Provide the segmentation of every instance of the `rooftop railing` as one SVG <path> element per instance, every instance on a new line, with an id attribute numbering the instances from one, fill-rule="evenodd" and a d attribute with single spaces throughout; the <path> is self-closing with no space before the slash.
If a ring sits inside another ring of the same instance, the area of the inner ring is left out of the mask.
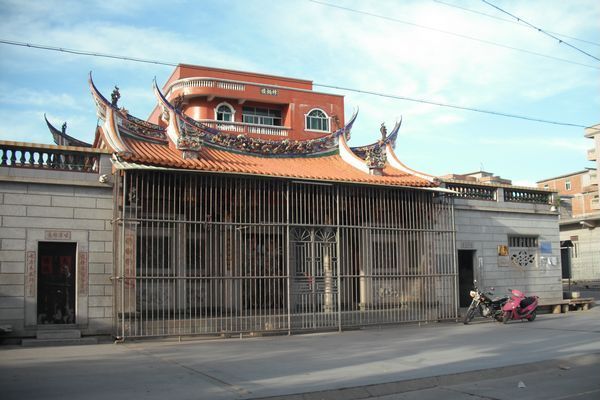
<path id="1" fill-rule="evenodd" d="M 504 188 L 504 201 L 509 202 L 529 203 L 542 204 L 551 204 L 552 200 L 552 193 L 545 192 L 532 190 L 528 190 L 519 188 Z"/>
<path id="2" fill-rule="evenodd" d="M 93 173 L 98 172 L 101 151 L 92 149 L 61 146 L 41 145 L 29 143 L 9 142 L 0 141 L 0 167 L 28 168 Z"/>
<path id="3" fill-rule="evenodd" d="M 455 197 L 466 199 L 494 201 L 514 202 L 519 203 L 544 204 L 552 204 L 553 194 L 547 191 L 505 186 L 500 187 L 490 186 L 482 186 L 460 183 L 446 182 L 446 188 L 456 192 Z"/>
<path id="4" fill-rule="evenodd" d="M 496 199 L 496 187 L 491 187 L 479 186 L 459 184 L 447 183 L 446 188 L 457 192 L 456 197 L 468 199 L 486 200 L 495 201 Z"/>

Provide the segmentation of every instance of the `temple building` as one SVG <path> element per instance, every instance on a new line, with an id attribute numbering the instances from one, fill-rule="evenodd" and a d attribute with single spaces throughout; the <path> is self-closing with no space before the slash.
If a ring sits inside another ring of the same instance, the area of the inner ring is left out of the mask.
<path id="1" fill-rule="evenodd" d="M 0 324 L 10 324 L 18 337 L 43 337 L 48 328 L 65 327 L 82 335 L 111 334 L 120 339 L 161 336 L 216 335 L 334 330 L 392 323 L 450 320 L 458 318 L 458 277 L 453 195 L 460 193 L 482 195 L 479 187 L 449 190 L 441 180 L 403 165 L 394 151 L 402 121 L 396 122 L 389 131 L 384 124 L 373 128 L 373 143 L 355 148 L 348 143 L 359 111 L 346 115 L 343 96 L 314 92 L 311 81 L 179 64 L 162 89 L 153 83 L 157 105 L 146 120 L 134 117 L 120 100 L 118 87 L 107 97 L 88 79 L 99 121 L 93 143 L 85 143 L 67 134 L 66 123 L 59 130 L 46 120 L 57 146 L 9 142 L 0 142 L 0 179 L 4 181 L 0 224 L 10 239 L 2 239 L 2 271 Z M 547 207 L 548 191 L 536 197 L 518 192 L 506 201 L 539 201 Z M 470 259 L 479 257 L 475 246 Z"/>

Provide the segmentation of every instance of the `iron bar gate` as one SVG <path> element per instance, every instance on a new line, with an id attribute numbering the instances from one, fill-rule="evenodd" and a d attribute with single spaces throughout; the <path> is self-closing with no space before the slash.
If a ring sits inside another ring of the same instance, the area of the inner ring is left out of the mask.
<path id="1" fill-rule="evenodd" d="M 119 173 L 115 189 L 115 277 L 115 335 L 120 338 L 176 335 L 204 335 L 334 329 L 375 324 L 456 319 L 456 265 L 454 251 L 453 208 L 450 200 L 434 192 L 414 189 L 314 183 L 165 171 L 127 170 Z"/>

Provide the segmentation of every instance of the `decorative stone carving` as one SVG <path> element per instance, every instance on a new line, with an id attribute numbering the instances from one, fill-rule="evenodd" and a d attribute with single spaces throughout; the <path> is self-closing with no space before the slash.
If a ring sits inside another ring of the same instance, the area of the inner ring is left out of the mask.
<path id="1" fill-rule="evenodd" d="M 202 139 L 196 136 L 183 135 L 178 138 L 177 143 L 177 148 L 181 150 L 186 150 L 197 151 L 201 150 L 203 142 Z"/>
<path id="2" fill-rule="evenodd" d="M 535 254 L 525 249 L 521 249 L 511 254 L 511 261 L 516 265 L 523 268 L 529 267 L 534 265 L 535 261 Z"/>
<path id="3" fill-rule="evenodd" d="M 385 123 L 381 123 L 380 131 L 381 135 L 381 141 L 384 142 L 386 141 L 387 135 L 387 128 L 385 127 Z"/>
<path id="4" fill-rule="evenodd" d="M 376 145 L 371 147 L 366 150 L 366 156 L 365 160 L 367 165 L 370 169 L 383 169 L 387 160 L 386 155 L 384 149 L 382 145 Z"/>
<path id="5" fill-rule="evenodd" d="M 118 86 L 115 85 L 114 89 L 111 94 L 111 104 L 113 107 L 117 107 L 118 105 L 118 101 L 120 98 L 120 94 Z"/>

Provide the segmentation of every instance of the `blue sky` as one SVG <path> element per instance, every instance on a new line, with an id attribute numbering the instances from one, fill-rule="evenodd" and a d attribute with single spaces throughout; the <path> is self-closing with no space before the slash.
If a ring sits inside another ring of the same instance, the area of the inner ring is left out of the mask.
<path id="1" fill-rule="evenodd" d="M 600 122 L 600 62 L 520 24 L 499 20 L 510 18 L 478 0 L 361 1 L 321 0 L 331 4 L 364 11 L 357 13 L 305 0 L 264 1 L 260 0 L 219 0 L 155 2 L 145 1 L 0 1 L 0 39 L 179 63 L 185 63 L 309 79 L 315 83 L 353 88 L 588 126 Z M 381 121 L 391 127 L 400 116 L 404 118 L 395 152 L 412 168 L 437 175 L 478 171 L 481 167 L 521 185 L 592 166 L 584 154 L 593 142 L 583 137 L 583 128 L 545 124 L 317 87 L 318 91 L 345 94 L 346 116 L 359 106 L 360 116 L 353 130 L 351 145 L 361 145 L 377 139 Z M 150 87 L 154 78 L 162 85 L 174 68 L 0 44 L 0 140 L 52 143 L 43 119 L 44 112 L 57 127 L 67 120 L 71 135 L 91 142 L 97 120 L 86 77 L 90 70 L 99 89 L 108 95 L 116 83 L 121 89 L 121 104 L 138 117 L 147 118 L 156 102 Z M 596 0 L 547 0 L 517 1 L 491 1 L 541 28 L 596 44 L 563 37 L 566 41 L 600 58 L 600 3 Z M 400 21 L 431 27 L 571 61 L 570 63 L 427 30 Z M 449 4 L 488 14 L 488 16 L 453 7 Z"/>

